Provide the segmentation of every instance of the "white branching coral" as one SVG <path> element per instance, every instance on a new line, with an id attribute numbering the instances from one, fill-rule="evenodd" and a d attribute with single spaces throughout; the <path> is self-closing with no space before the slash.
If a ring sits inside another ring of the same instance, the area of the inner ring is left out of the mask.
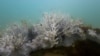
<path id="1" fill-rule="evenodd" d="M 93 29 L 88 29 L 88 34 L 92 36 L 97 36 L 96 31 L 92 30 Z"/>
<path id="2" fill-rule="evenodd" d="M 29 52 L 32 51 L 36 51 L 34 50 L 45 48 L 43 49 L 47 48 L 51 48 L 55 46 L 72 46 L 73 43 L 77 40 L 81 40 L 85 38 L 85 36 L 84 31 L 80 27 L 83 23 L 79 20 L 75 20 L 70 17 L 72 16 L 60 14 L 54 13 L 45 13 L 42 20 L 40 24 L 36 24 L 36 25 L 29 27 L 25 25 L 27 25 L 26 23 L 20 26 L 18 25 L 10 26 L 12 27 L 8 28 L 7 29 L 4 33 L 0 39 L 0 55 L 5 56 L 28 56 Z M 94 31 L 90 30 L 87 30 L 89 35 L 98 37 L 100 39 L 99 35 L 97 35 Z"/>
<path id="3" fill-rule="evenodd" d="M 45 13 L 43 17 L 43 19 L 40 25 L 35 26 L 35 30 L 38 30 L 35 32 L 39 32 L 39 36 L 38 34 L 37 39 L 39 37 L 43 40 L 45 40 L 41 43 L 45 43 L 45 46 L 49 47 L 47 46 L 49 43 L 50 45 L 48 46 L 51 47 L 52 47 L 59 44 L 59 42 L 65 42 L 61 39 L 65 38 L 61 36 L 62 34 L 62 33 L 67 36 L 66 37 L 65 40 L 66 38 L 70 39 L 68 38 L 69 36 L 72 41 L 73 39 L 77 40 L 70 35 L 74 34 L 78 34 L 82 35 L 83 32 L 82 29 L 78 26 L 82 25 L 82 22 L 78 20 L 77 21 L 72 19 L 69 15 L 66 15 L 53 13 L 48 14 L 50 13 Z M 47 41 L 49 42 L 46 43 L 44 42 Z"/>
<path id="4" fill-rule="evenodd" d="M 91 29 L 88 29 L 88 35 L 91 36 L 87 38 L 89 39 L 96 42 L 100 44 L 100 34 L 97 34 L 95 30 Z"/>
<path id="5" fill-rule="evenodd" d="M 58 40 L 57 42 L 58 38 L 57 36 L 59 32 L 61 26 L 58 25 L 63 22 L 61 22 L 64 18 L 64 16 L 59 14 L 53 13 L 50 14 L 46 13 L 45 13 L 43 17 L 43 21 L 41 23 L 37 28 L 36 26 L 36 30 L 38 27 L 42 30 L 40 32 L 42 33 L 40 35 L 43 39 L 44 40 L 49 42 L 45 45 L 50 44 L 49 47 L 53 47 L 54 45 L 58 44 Z"/>
<path id="6" fill-rule="evenodd" d="M 17 26 L 19 25 L 15 25 L 11 27 L 6 30 L 2 37 L 1 39 L 0 37 L 0 53 L 5 53 L 2 55 L 6 56 L 9 56 L 12 52 L 19 51 L 25 43 L 27 40 L 27 33 L 28 33 L 27 29 Z"/>

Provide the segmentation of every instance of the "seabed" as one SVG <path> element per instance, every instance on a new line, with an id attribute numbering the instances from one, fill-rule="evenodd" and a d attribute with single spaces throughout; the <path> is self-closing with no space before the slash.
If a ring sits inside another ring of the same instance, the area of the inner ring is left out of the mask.
<path id="1" fill-rule="evenodd" d="M 34 52 L 32 52 L 31 51 L 30 56 L 99 56 L 100 54 L 100 43 L 98 43 L 94 41 L 88 39 L 83 41 L 78 41 L 73 44 L 72 46 L 68 47 L 63 47 L 63 46 L 51 48 L 49 49 L 44 49 L 38 50 Z M 82 27 L 84 30 L 86 34 L 87 29 L 92 29 L 92 27 L 88 27 L 84 26 L 86 27 Z M 98 28 L 93 29 L 99 34 L 100 34 L 100 29 Z"/>

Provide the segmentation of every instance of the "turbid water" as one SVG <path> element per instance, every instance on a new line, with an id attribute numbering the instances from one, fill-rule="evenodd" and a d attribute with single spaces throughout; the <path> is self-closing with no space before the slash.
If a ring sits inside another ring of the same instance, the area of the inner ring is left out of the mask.
<path id="1" fill-rule="evenodd" d="M 98 50 L 100 50 L 100 28 L 99 30 L 100 26 L 100 0 L 0 0 L 0 55 L 5 56 L 27 56 L 32 55 L 39 56 L 37 55 L 52 56 L 73 56 L 93 56 L 100 55 Z M 35 25 L 35 26 L 26 25 L 21 25 L 17 24 L 12 26 L 8 28 L 7 27 L 8 26 L 12 24 L 21 22 L 25 23 L 28 22 L 34 24 L 34 23 L 38 23 L 40 22 L 42 17 L 44 12 L 50 12 L 49 14 L 44 14 L 44 19 L 47 19 L 43 21 L 42 20 L 41 24 Z M 86 26 L 84 26 L 81 22 L 76 20 L 75 22 L 73 19 L 76 18 L 83 20 L 84 24 L 92 25 L 93 27 L 97 27 L 99 28 L 94 28 Z M 70 17 L 67 16 L 65 17 L 64 18 L 62 14 L 68 14 L 72 16 L 72 20 Z M 1 32 L 1 29 L 5 29 L 3 28 L 7 28 L 4 32 Z M 60 15 L 58 14 L 57 15 L 55 13 L 58 13 L 62 13 Z M 56 12 L 54 13 L 53 13 L 51 13 L 52 12 Z M 30 26 L 28 27 L 26 26 Z M 54 46 L 54 50 L 53 48 Z M 41 51 L 42 49 L 42 53 Z M 51 49 L 48 49 L 49 48 Z M 62 51 L 64 52 L 61 52 Z"/>
<path id="2" fill-rule="evenodd" d="M 93 25 L 95 27 L 100 27 L 99 23 L 100 25 L 100 0 L 0 0 L 0 28 L 3 28 L 10 24 L 14 23 L 19 22 L 22 20 L 24 20 L 34 23 L 40 22 L 39 21 L 41 18 L 43 13 L 46 12 L 59 12 L 67 14 L 69 14 L 74 17 L 79 18 L 81 18 L 86 24 Z"/>

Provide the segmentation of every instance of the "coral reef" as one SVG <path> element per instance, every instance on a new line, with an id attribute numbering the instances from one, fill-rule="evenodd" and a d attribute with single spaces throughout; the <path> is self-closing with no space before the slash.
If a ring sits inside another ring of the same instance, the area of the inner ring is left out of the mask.
<path id="1" fill-rule="evenodd" d="M 16 24 L 6 29 L 4 33 L 3 33 L 1 38 L 0 39 L 0 55 L 3 56 L 29 56 L 29 53 L 32 51 L 34 51 L 42 49 L 46 49 L 56 47 L 62 46 L 65 47 L 74 46 L 74 43 L 78 41 L 83 41 L 87 39 L 94 41 L 98 43 L 100 43 L 100 35 L 97 30 L 99 29 L 95 29 L 84 27 L 83 21 L 82 23 L 80 20 L 76 20 L 72 19 L 69 15 L 58 14 L 54 13 L 45 13 L 43 17 L 43 19 L 40 24 L 33 25 L 29 27 L 29 26 L 26 25 L 28 24 L 22 25 L 16 25 Z"/>

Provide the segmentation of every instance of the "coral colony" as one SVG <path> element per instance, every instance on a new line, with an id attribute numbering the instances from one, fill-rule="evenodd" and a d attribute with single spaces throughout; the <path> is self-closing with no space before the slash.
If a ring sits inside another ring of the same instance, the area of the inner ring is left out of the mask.
<path id="1" fill-rule="evenodd" d="M 29 56 L 29 54 L 31 51 L 35 51 L 41 49 L 46 49 L 54 47 L 62 46 L 66 47 L 71 46 L 77 41 L 79 40 L 80 41 L 84 40 L 89 39 L 98 43 L 100 43 L 100 34 L 97 34 L 95 30 L 91 29 L 92 28 L 84 30 L 83 26 L 84 26 L 82 22 L 80 20 L 76 20 L 72 19 L 69 15 L 65 15 L 53 13 L 45 13 L 43 17 L 43 20 L 41 20 L 40 24 L 37 24 L 32 26 L 22 25 L 18 25 L 16 24 L 6 29 L 4 33 L 3 33 L 1 38 L 0 36 L 0 55 L 3 56 Z"/>

